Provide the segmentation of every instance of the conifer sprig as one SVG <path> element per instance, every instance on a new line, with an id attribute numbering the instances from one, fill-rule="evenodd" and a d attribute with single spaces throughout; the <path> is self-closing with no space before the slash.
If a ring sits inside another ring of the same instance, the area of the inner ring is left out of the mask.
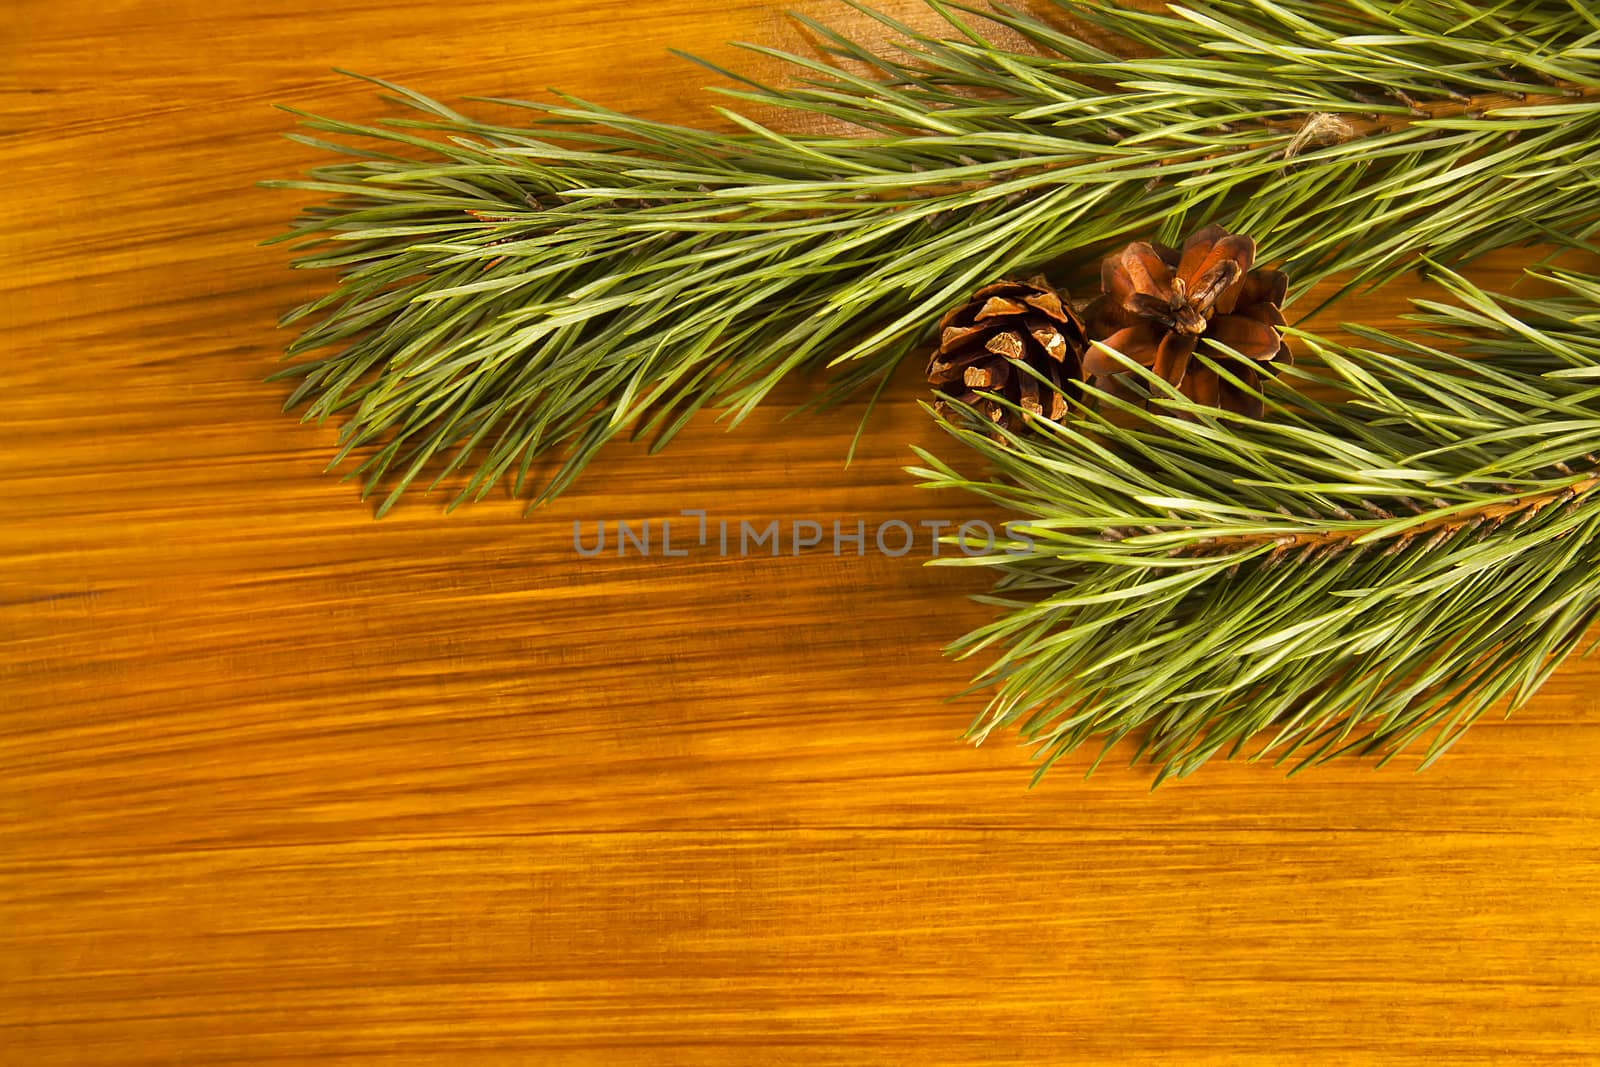
<path id="1" fill-rule="evenodd" d="M 1402 335 L 1349 326 L 1371 345 L 1341 346 L 1302 332 L 1295 344 L 1311 361 L 1266 386 L 1267 423 L 1192 404 L 1147 371 L 1142 378 L 1166 410 L 1145 414 L 1142 428 L 1114 431 L 1094 413 L 1043 433 L 991 435 L 993 426 L 948 422 L 951 432 L 990 461 L 993 474 L 970 480 L 924 451 L 914 472 L 930 487 L 966 489 L 1014 510 L 1027 537 L 988 557 L 943 559 L 1000 571 L 991 602 L 1005 613 L 951 647 L 958 655 L 993 654 L 973 688 L 995 687 L 973 737 L 1009 728 L 1040 749 L 1040 772 L 1084 743 L 1139 738 L 1134 757 L 1157 765 L 1157 779 L 1189 773 L 1216 754 L 1271 758 L 1299 769 L 1349 751 L 1387 759 L 1426 738 L 1425 767 L 1497 701 L 1512 710 L 1527 700 L 1600 614 L 1600 346 L 1600 277 L 1550 269 L 1561 295 L 1545 298 L 1491 297 L 1448 270 L 1437 274 L 1456 302 L 1417 301 L 1416 329 Z M 1337 405 L 1310 399 L 1335 385 L 1349 397 Z"/>
<path id="2" fill-rule="evenodd" d="M 337 286 L 283 320 L 300 326 L 286 373 L 308 418 L 342 420 L 340 460 L 355 453 L 366 492 L 384 491 L 381 514 L 411 485 L 461 477 L 451 505 L 482 496 L 507 480 L 518 495 L 542 481 L 535 503 L 563 490 L 608 439 L 625 431 L 663 444 L 702 406 L 721 407 L 736 424 L 789 372 L 837 364 L 839 392 L 887 375 L 946 307 L 983 282 L 1067 260 L 1130 234 L 1172 237 L 1203 219 L 1256 235 L 1264 258 L 1285 261 L 1300 289 L 1339 271 L 1355 286 L 1401 271 L 1420 251 L 1447 262 L 1548 232 L 1587 233 L 1600 208 L 1600 188 L 1582 179 L 1600 160 L 1600 23 L 1581 0 L 1524 0 L 1484 8 L 1458 0 L 1399 5 L 1311 0 L 1215 0 L 1155 14 L 1108 4 L 1063 0 L 1060 25 L 1001 6 L 983 13 L 1025 36 L 1038 51 L 1010 50 L 985 39 L 969 8 L 929 1 L 949 25 L 943 36 L 898 27 L 900 51 L 881 56 L 814 22 L 827 62 L 756 48 L 788 63 L 793 82 L 768 87 L 743 78 L 731 95 L 758 106 L 762 121 L 726 110 L 733 134 L 646 121 L 571 98 L 552 105 L 504 101 L 529 113 L 527 125 L 489 124 L 382 81 L 421 117 L 370 126 L 305 115 L 302 142 L 345 157 L 280 186 L 324 194 L 281 239 L 297 241 L 297 266 L 338 270 Z M 782 112 L 821 115 L 851 128 L 837 135 L 784 134 Z M 1066 28 L 1087 21 L 1129 47 L 1109 52 Z"/>

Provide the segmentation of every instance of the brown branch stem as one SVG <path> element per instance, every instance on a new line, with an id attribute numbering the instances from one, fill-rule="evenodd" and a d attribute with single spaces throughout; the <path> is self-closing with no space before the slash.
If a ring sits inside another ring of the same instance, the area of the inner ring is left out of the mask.
<path id="1" fill-rule="evenodd" d="M 1293 119 L 1264 120 L 1260 125 L 1261 131 L 1279 136 L 1294 131 L 1280 153 L 1286 162 L 1311 145 L 1339 143 L 1396 131 L 1421 120 L 1464 116 L 1483 117 L 1504 108 L 1600 99 L 1600 86 L 1561 85 L 1544 94 L 1491 93 L 1419 102 L 1400 94 L 1409 111 L 1405 114 L 1311 112 Z M 982 180 L 921 185 L 912 183 L 857 193 L 854 200 L 861 203 L 877 202 L 905 206 L 938 198 L 982 191 L 999 183 L 1023 177 L 1040 176 L 1082 164 L 1081 158 L 1068 161 L 1023 165 Z M 772 219 L 810 218 L 835 209 L 797 209 L 777 215 Z M 519 221 L 517 216 L 469 211 L 478 220 L 491 223 Z M 737 221 L 741 213 L 732 210 L 711 220 Z M 1220 151 L 1200 158 L 1216 158 L 1224 154 Z"/>
<path id="2" fill-rule="evenodd" d="M 1393 554 L 1420 540 L 1438 543 L 1467 528 L 1494 527 L 1513 520 L 1520 526 L 1551 506 L 1570 506 L 1600 486 L 1600 472 L 1594 472 L 1564 487 L 1506 497 L 1473 508 L 1453 512 L 1420 522 L 1388 535 L 1390 543 L 1384 554 Z M 1271 562 L 1297 550 L 1323 550 L 1327 554 L 1355 547 L 1359 540 L 1367 538 L 1393 524 L 1394 516 L 1366 524 L 1346 525 L 1330 530 L 1235 535 L 1207 538 L 1185 548 L 1184 555 L 1214 555 L 1271 544 L 1275 547 L 1266 559 Z"/>
<path id="3" fill-rule="evenodd" d="M 1386 115 L 1315 112 L 1294 119 L 1265 120 L 1260 124 L 1265 131 L 1280 134 L 1294 130 L 1294 134 L 1284 151 L 1287 159 L 1299 153 L 1307 144 L 1344 143 L 1362 137 L 1394 132 L 1423 120 L 1468 116 L 1479 119 L 1503 108 L 1546 105 L 1600 98 L 1600 86 L 1564 86 L 1546 94 L 1487 93 L 1465 98 L 1409 103 L 1409 114 Z M 911 187 L 915 192 L 906 199 L 921 200 L 979 191 L 1001 182 L 1021 177 L 1045 174 L 1080 164 L 1078 160 L 1020 167 L 989 179 Z M 908 186 L 860 194 L 857 199 L 887 201 L 898 199 Z"/>

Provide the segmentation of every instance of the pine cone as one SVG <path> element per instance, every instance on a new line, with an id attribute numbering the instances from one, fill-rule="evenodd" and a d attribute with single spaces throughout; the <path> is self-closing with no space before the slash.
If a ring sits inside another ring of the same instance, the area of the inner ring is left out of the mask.
<path id="1" fill-rule="evenodd" d="M 1190 358 L 1198 348 L 1255 390 L 1260 388 L 1260 372 L 1276 359 L 1287 363 L 1289 352 L 1278 328 L 1286 322 L 1280 310 L 1288 279 L 1280 270 L 1253 270 L 1254 240 L 1212 224 L 1190 235 L 1181 251 L 1144 242 L 1134 243 L 1102 263 L 1102 294 L 1086 310 L 1089 336 L 1143 365 L 1148 366 L 1192 401 L 1259 418 L 1264 414 L 1261 401 Z M 1084 356 L 1084 372 L 1093 386 L 1136 403 L 1141 397 L 1127 386 L 1125 368 L 1093 348 Z M 1238 360 L 1210 342 L 1226 345 L 1244 358 Z"/>
<path id="2" fill-rule="evenodd" d="M 1077 394 L 1082 377 L 1082 359 L 1087 343 L 1083 323 L 1042 274 L 1024 282 L 1002 282 L 979 289 L 968 302 L 946 314 L 940 322 L 940 340 L 927 369 L 929 381 L 943 393 L 975 408 L 1004 428 L 1013 413 L 993 398 L 1003 397 L 1028 412 L 1059 420 L 1066 412 L 1068 399 Z M 1023 364 L 1045 378 L 1041 381 L 1014 364 Z"/>

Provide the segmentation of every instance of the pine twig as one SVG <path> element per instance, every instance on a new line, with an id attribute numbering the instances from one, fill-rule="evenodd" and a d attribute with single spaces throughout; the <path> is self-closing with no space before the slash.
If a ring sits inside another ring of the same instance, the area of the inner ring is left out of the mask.
<path id="1" fill-rule="evenodd" d="M 1600 86 L 1561 86 L 1561 92 L 1537 95 L 1492 92 L 1469 96 L 1460 94 L 1439 101 L 1411 102 L 1406 114 L 1382 116 L 1360 110 L 1361 105 L 1352 105 L 1350 112 L 1318 111 L 1296 116 L 1264 118 L 1254 124 L 1220 123 L 1227 134 L 1254 133 L 1258 139 L 1233 146 L 1231 150 L 1270 149 L 1273 157 L 1289 161 L 1310 147 L 1347 144 L 1365 137 L 1396 133 L 1413 128 L 1426 130 L 1431 120 L 1461 118 L 1486 119 L 1499 110 L 1557 106 L 1600 99 Z M 1076 159 L 1036 165 L 1024 165 L 973 181 L 934 185 L 908 180 L 906 185 L 860 193 L 861 199 L 905 206 L 940 197 L 982 192 L 998 184 L 1039 178 L 1082 164 Z M 1219 151 L 1198 159 L 1226 159 L 1231 152 Z M 805 218 L 809 213 L 801 211 L 785 217 Z"/>
<path id="2" fill-rule="evenodd" d="M 1512 520 L 1518 525 L 1535 518 L 1545 507 L 1572 505 L 1600 485 L 1600 471 L 1561 488 L 1509 495 L 1479 504 L 1452 507 L 1438 500 L 1439 511 L 1398 528 L 1391 515 L 1388 522 L 1350 523 L 1289 533 L 1213 534 L 1180 549 L 1180 554 L 1198 556 L 1234 553 L 1270 543 L 1279 553 L 1306 548 L 1326 549 L 1330 553 L 1348 549 L 1369 541 L 1387 542 L 1393 548 L 1402 538 L 1406 544 L 1431 537 L 1430 545 L 1469 529 L 1476 529 L 1487 524 L 1490 529 Z"/>
<path id="3" fill-rule="evenodd" d="M 992 693 L 971 731 L 980 740 L 1010 728 L 1040 751 L 1040 773 L 1084 744 L 1142 737 L 1134 758 L 1156 766 L 1156 780 L 1191 773 L 1213 756 L 1246 754 L 1303 769 L 1350 752 L 1388 760 L 1427 738 L 1424 765 L 1439 757 L 1484 712 L 1503 700 L 1511 711 L 1525 703 L 1600 614 L 1600 467 L 1591 451 L 1600 432 L 1600 341 L 1588 325 L 1600 318 L 1600 276 L 1550 269 L 1541 275 L 1562 292 L 1555 298 L 1492 297 L 1449 270 L 1438 273 L 1455 304 L 1419 299 L 1414 327 L 1401 335 L 1365 331 L 1374 347 L 1344 346 L 1301 332 L 1310 365 L 1268 387 L 1269 422 L 1208 412 L 1172 393 L 1144 417 L 1148 427 L 1116 433 L 1092 410 L 1049 434 L 990 441 L 986 428 L 955 419 L 946 428 L 994 467 L 993 475 L 971 480 L 925 451 L 912 471 L 926 487 L 967 490 L 1010 510 L 1019 538 L 984 558 L 933 561 L 995 569 L 997 619 L 950 645 L 952 655 L 992 654 L 970 690 Z M 1348 399 L 1334 406 L 1293 387 L 1344 384 Z"/>

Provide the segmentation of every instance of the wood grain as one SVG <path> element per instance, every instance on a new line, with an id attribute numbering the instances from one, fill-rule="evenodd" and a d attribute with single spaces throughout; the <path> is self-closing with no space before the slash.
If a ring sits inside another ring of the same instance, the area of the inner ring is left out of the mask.
<path id="1" fill-rule="evenodd" d="M 365 120 L 386 107 L 330 66 L 373 72 L 437 95 L 538 95 L 547 85 L 663 118 L 707 120 L 706 73 L 667 56 L 669 46 L 736 63 L 730 38 L 805 47 L 776 4 L 756 0 L 380 5 L 342 1 L 189 4 L 11 0 L 1 17 L 0 148 L 6 163 L 0 302 L 7 353 L 0 367 L 0 1058 L 7 1064 L 428 1063 L 1592 1062 L 1600 1053 L 1597 665 L 1570 662 L 1514 720 L 1483 724 L 1426 775 L 1348 761 L 1288 782 L 1272 767 L 1223 763 L 1150 794 L 1148 773 L 1109 765 L 1084 782 L 1085 755 L 1029 793 L 1027 753 L 1004 743 L 973 750 L 957 740 L 974 707 L 943 702 L 969 674 L 937 650 L 988 614 L 965 600 L 982 576 L 878 555 L 581 559 L 571 548 L 573 520 L 661 518 L 697 506 L 725 518 L 868 522 L 986 516 L 968 500 L 919 492 L 901 471 L 911 442 L 950 451 L 915 408 L 915 367 L 897 379 L 853 466 L 840 463 L 861 408 L 777 421 L 809 388 L 801 381 L 734 435 L 705 418 L 662 458 L 614 447 L 571 494 L 526 520 L 503 498 L 445 517 L 437 499 L 415 498 L 378 523 L 350 486 L 322 473 L 335 433 L 279 415 L 276 315 L 323 285 L 255 244 L 285 223 L 294 198 L 251 185 L 314 163 L 271 102 Z M 1342 311 L 1383 325 L 1401 309 L 1399 288 Z M 1499 257 L 1474 272 L 1485 285 L 1513 285 L 1516 258 Z M 887 12 L 928 24 L 920 3 L 885 0 Z M 864 26 L 832 4 L 799 8 Z"/>

